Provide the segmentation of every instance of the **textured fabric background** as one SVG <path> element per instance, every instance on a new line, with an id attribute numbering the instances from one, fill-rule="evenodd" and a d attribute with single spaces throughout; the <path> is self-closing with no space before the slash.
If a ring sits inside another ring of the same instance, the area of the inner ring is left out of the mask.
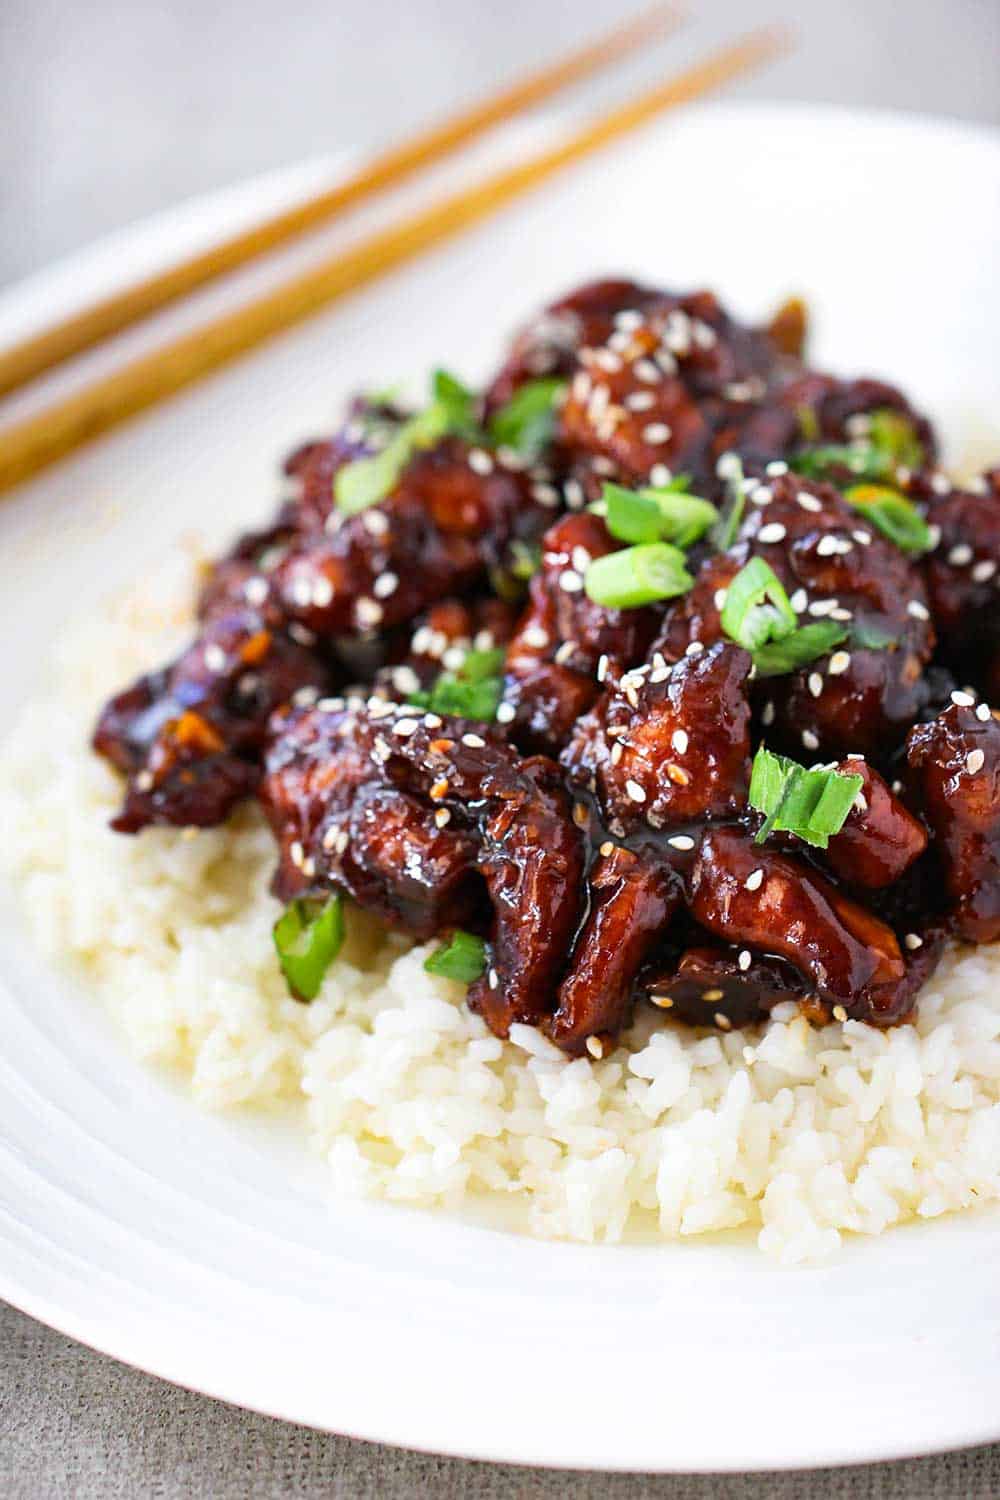
<path id="1" fill-rule="evenodd" d="M 651 1500 L 995 1500 L 1000 1494 L 1000 1446 L 883 1466 L 744 1477 L 607 1475 L 542 1471 L 427 1456 L 329 1436 L 246 1413 L 169 1386 L 96 1355 L 7 1308 L 0 1308 L 0 1494 L 7 1500 L 131 1500 L 149 1496 L 159 1500 L 294 1500 L 332 1497 L 341 1500 L 408 1500 L 415 1496 L 444 1500 Z"/>
<path id="2" fill-rule="evenodd" d="M 104 232 L 195 193 L 348 143 L 366 145 L 390 139 L 566 46 L 569 36 L 606 27 L 616 10 L 604 0 L 475 0 L 237 0 L 0 0 L 0 48 L 4 69 L 0 165 L 0 284 Z M 0 1304 L 0 1497 L 4 1500 L 107 1500 L 322 1496 L 491 1500 L 495 1497 L 607 1497 L 611 1500 L 882 1500 L 976 1500 L 1000 1496 L 1000 1448 L 868 1469 L 740 1478 L 567 1475 L 434 1458 L 316 1434 L 238 1411 L 163 1384 L 82 1348 Z M 699 0 L 691 23 L 665 47 L 584 94 L 594 106 L 661 75 L 739 28 L 786 14 L 800 29 L 793 55 L 734 91 L 742 97 L 806 99 L 896 107 L 1000 122 L 1000 2 L 992 0 Z"/>

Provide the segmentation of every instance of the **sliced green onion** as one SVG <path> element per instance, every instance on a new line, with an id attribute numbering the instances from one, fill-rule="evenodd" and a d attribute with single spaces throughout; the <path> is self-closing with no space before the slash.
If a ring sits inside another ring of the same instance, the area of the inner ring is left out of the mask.
<path id="1" fill-rule="evenodd" d="M 474 419 L 475 396 L 456 378 L 443 370 L 437 370 L 432 377 L 432 400 L 423 410 L 402 423 L 381 451 L 343 466 L 334 478 L 334 497 L 338 509 L 347 514 L 356 514 L 381 501 L 394 489 L 407 465 L 417 450 L 431 446 L 449 434 L 474 438 L 479 434 Z"/>
<path id="2" fill-rule="evenodd" d="M 892 480 L 900 467 L 919 468 L 925 460 L 925 453 L 912 421 L 901 413 L 888 408 L 882 408 L 865 415 L 866 429 L 864 435 L 849 443 L 818 444 L 801 450 L 790 462 L 797 472 L 814 479 L 834 477 L 844 470 L 861 480 L 873 482 Z"/>
<path id="3" fill-rule="evenodd" d="M 871 622 L 856 619 L 851 623 L 850 634 L 851 645 L 858 649 L 884 650 L 895 648 L 899 643 L 898 637 Z"/>
<path id="4" fill-rule="evenodd" d="M 529 381 L 518 388 L 507 404 L 494 413 L 489 424 L 489 435 L 496 445 L 513 449 L 524 457 L 535 458 L 551 441 L 554 434 L 557 402 L 566 388 L 566 381 L 557 377 L 547 377 Z"/>
<path id="5" fill-rule="evenodd" d="M 913 504 L 897 492 L 884 486 L 873 484 L 853 485 L 845 491 L 845 499 L 901 550 L 912 555 L 918 555 L 931 549 L 932 537 L 927 523 Z"/>
<path id="6" fill-rule="evenodd" d="M 486 650 L 470 650 L 459 669 L 441 673 L 430 690 L 407 694 L 407 702 L 429 709 L 435 713 L 489 722 L 493 721 L 503 692 L 502 672 L 505 654 L 502 647 Z"/>
<path id="7" fill-rule="evenodd" d="M 510 545 L 511 560 L 509 571 L 514 578 L 523 581 L 529 580 L 541 569 L 542 547 L 537 543 L 528 543 L 515 538 Z"/>
<path id="8" fill-rule="evenodd" d="M 344 939 L 343 897 L 337 891 L 323 904 L 302 899 L 293 901 L 274 925 L 273 939 L 283 973 L 290 990 L 297 999 L 310 1002 L 319 993 L 326 971 L 339 952 Z"/>
<path id="9" fill-rule="evenodd" d="M 632 491 L 615 484 L 603 484 L 602 501 L 608 529 L 617 539 L 635 543 L 667 541 L 683 549 L 693 545 L 719 518 L 719 512 L 709 501 L 685 492 L 688 476 L 681 476 L 668 486 Z"/>
<path id="10" fill-rule="evenodd" d="M 731 468 L 726 477 L 727 500 L 723 511 L 713 530 L 712 541 L 717 551 L 725 552 L 732 546 L 738 533 L 746 505 L 746 495 L 744 487 L 745 478 L 742 463 L 736 455 L 730 455 Z"/>
<path id="11" fill-rule="evenodd" d="M 806 768 L 761 746 L 754 759 L 749 792 L 749 804 L 764 814 L 765 820 L 753 842 L 761 844 L 772 831 L 788 832 L 815 847 L 826 849 L 830 838 L 841 830 L 863 784 L 863 776 L 842 773 L 832 768 Z"/>
<path id="12" fill-rule="evenodd" d="M 685 566 L 684 553 L 667 543 L 655 543 L 627 548 L 594 560 L 588 568 L 585 577 L 585 589 L 588 597 L 595 603 L 608 608 L 625 609 L 639 607 L 683 594 L 693 585 L 693 579 Z"/>
<path id="13" fill-rule="evenodd" d="M 456 930 L 448 942 L 440 946 L 424 961 L 425 972 L 469 984 L 482 976 L 486 966 L 486 945 L 482 938 L 461 930 Z"/>
<path id="14" fill-rule="evenodd" d="M 795 408 L 795 413 L 801 436 L 806 443 L 813 443 L 820 437 L 820 427 L 817 415 L 814 409 L 804 402 Z"/>
<path id="15" fill-rule="evenodd" d="M 766 643 L 789 635 L 797 628 L 797 617 L 786 592 L 773 570 L 761 557 L 753 557 L 736 575 L 728 587 L 724 606 L 721 613 L 721 626 L 728 636 L 749 651 L 755 652 Z"/>
<path id="16" fill-rule="evenodd" d="M 759 676 L 765 677 L 782 675 L 792 672 L 826 654 L 847 638 L 848 631 L 833 621 L 819 621 L 808 624 L 777 640 L 767 642 L 752 653 L 754 665 Z"/>

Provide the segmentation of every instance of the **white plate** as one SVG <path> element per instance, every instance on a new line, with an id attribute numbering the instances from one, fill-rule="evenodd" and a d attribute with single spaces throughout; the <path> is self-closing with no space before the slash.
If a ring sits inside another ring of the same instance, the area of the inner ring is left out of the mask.
<path id="1" fill-rule="evenodd" d="M 113 1355 L 201 1391 L 313 1426 L 459 1455 L 585 1467 L 722 1470 L 882 1459 L 1000 1437 L 1000 1224 L 995 1216 L 955 1219 L 851 1244 L 836 1265 L 803 1272 L 776 1271 L 745 1243 L 593 1248 L 528 1241 L 432 1215 L 331 1199 L 319 1173 L 277 1127 L 209 1118 L 131 1061 L 95 1006 L 26 951 L 9 911 L 0 946 L 0 1293 L 30 1313 Z M 709 283 L 743 314 L 761 315 L 790 290 L 806 291 L 817 312 L 816 356 L 833 367 L 897 377 L 937 416 L 956 454 L 1000 414 L 1000 289 L 994 271 L 1000 232 L 1000 143 L 966 127 L 796 107 L 710 108 L 678 117 L 441 253 L 396 276 L 43 478 L 0 511 L 0 591 L 6 720 L 36 680 L 56 623 L 149 563 L 159 544 L 196 523 L 214 539 L 269 511 L 276 459 L 301 436 L 328 425 L 340 398 L 355 384 L 421 372 L 439 359 L 473 376 L 486 372 L 505 333 L 535 304 L 590 274 L 624 269 L 678 287 Z M 161 227 L 138 256 L 165 254 L 219 212 L 215 202 Z M 120 242 L 103 274 L 88 256 L 88 275 L 122 277 L 132 265 Z M 4 310 L 30 322 L 31 307 L 14 296 Z"/>

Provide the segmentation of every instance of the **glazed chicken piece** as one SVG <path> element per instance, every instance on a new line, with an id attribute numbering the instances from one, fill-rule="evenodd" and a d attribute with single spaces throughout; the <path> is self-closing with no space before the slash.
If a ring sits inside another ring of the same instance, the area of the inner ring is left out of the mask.
<path id="1" fill-rule="evenodd" d="M 396 705 L 377 700 L 367 705 L 309 709 L 277 723 L 261 797 L 283 854 L 278 891 L 347 889 L 364 903 L 367 889 L 351 872 L 359 847 L 366 870 L 379 869 L 379 908 L 403 923 L 415 889 L 425 888 L 432 904 L 443 868 L 463 904 L 468 898 L 458 874 L 478 872 L 491 908 L 487 973 L 471 987 L 468 1000 L 497 1035 L 506 1035 L 513 1021 L 538 1022 L 554 1008 L 556 987 L 578 922 L 584 875 L 584 848 L 557 765 L 541 757 L 525 759 L 483 725 L 431 714 L 414 716 Z M 358 827 L 370 797 L 383 790 L 396 794 L 384 849 L 377 815 Z M 424 933 L 459 919 L 438 909 L 418 929 Z M 425 870 L 432 827 L 446 836 L 432 852 L 442 866 Z M 417 819 L 412 840 L 407 835 L 407 815 Z M 387 889 L 394 878 L 401 894 Z"/>
<path id="2" fill-rule="evenodd" d="M 899 1021 L 909 1011 L 915 991 L 894 933 L 881 921 L 798 860 L 754 844 L 747 835 L 733 828 L 708 829 L 701 841 L 690 882 L 689 906 L 693 917 L 706 929 L 729 944 L 745 946 L 786 959 L 808 980 L 815 995 L 838 1018 L 848 1017 L 883 1026 Z"/>
<path id="3" fill-rule="evenodd" d="M 621 838 L 647 826 L 655 831 L 735 815 L 745 807 L 750 774 L 750 710 L 746 695 L 751 656 L 735 645 L 719 643 L 707 651 L 686 657 L 673 667 L 649 665 L 626 674 L 579 723 L 561 759 L 573 782 L 594 790 L 610 831 Z"/>
<path id="4" fill-rule="evenodd" d="M 417 620 L 416 627 L 399 653 L 394 653 L 390 664 L 378 670 L 374 678 L 375 691 L 403 702 L 409 694 L 431 688 L 442 672 L 459 670 L 469 650 L 486 651 L 505 646 L 514 634 L 519 613 L 515 606 L 502 600 L 489 597 L 470 601 L 450 599 L 433 606 Z"/>
<path id="5" fill-rule="evenodd" d="M 1000 469 L 993 469 L 971 488 L 954 488 L 940 473 L 915 473 L 906 488 L 909 496 L 923 505 L 928 523 L 940 533 L 940 541 L 923 563 L 929 602 L 945 657 L 961 669 L 963 684 L 971 680 L 988 691 L 1000 662 Z"/>
<path id="6" fill-rule="evenodd" d="M 692 1025 L 714 1026 L 724 1031 L 754 1023 L 781 1003 L 792 1000 L 800 1004 L 808 999 L 809 985 L 790 963 L 773 955 L 763 955 L 745 947 L 712 944 L 704 932 L 676 958 L 654 956 L 641 972 L 636 987 L 637 995 L 648 998 L 655 1006 Z"/>
<path id="7" fill-rule="evenodd" d="M 407 622 L 437 600 L 481 584 L 491 569 L 507 566 L 512 541 L 537 539 L 547 522 L 550 508 L 532 496 L 533 484 L 527 475 L 503 467 L 481 448 L 471 448 L 458 438 L 448 438 L 415 455 L 388 499 L 349 517 L 335 511 L 336 527 L 303 538 L 278 562 L 273 577 L 277 596 L 288 617 L 322 639 L 380 633 Z"/>
<path id="8" fill-rule="evenodd" d="M 914 409 L 899 388 L 877 380 L 863 377 L 848 380 L 814 371 L 807 371 L 785 386 L 781 394 L 782 404 L 797 416 L 801 436 L 811 442 L 846 444 L 863 441 L 869 430 L 869 419 L 875 412 L 886 411 L 898 413 L 910 426 L 920 446 L 923 463 L 931 461 L 937 452 L 936 437 L 928 420 Z M 831 471 L 837 480 L 849 484 L 858 477 L 849 465 Z"/>
<path id="9" fill-rule="evenodd" d="M 605 1044 L 620 1031 L 631 1008 L 633 980 L 647 954 L 662 934 L 681 899 L 680 887 L 669 868 L 655 860 L 647 860 L 620 846 L 609 845 L 602 849 L 590 874 L 588 915 L 575 947 L 569 971 L 559 990 L 558 1007 L 546 1028 L 553 1041 L 568 1053 L 581 1053 L 588 1044 L 593 1055 L 601 1056 Z"/>
<path id="10" fill-rule="evenodd" d="M 197 639 L 171 666 L 143 677 L 105 706 L 94 732 L 93 747 L 129 778 L 122 809 L 111 825 L 118 832 L 134 833 L 153 823 L 206 828 L 223 821 L 237 801 L 252 794 L 260 778 L 260 758 L 271 711 L 303 691 L 316 696 L 329 686 L 329 672 L 316 656 L 282 632 L 273 630 L 259 613 L 246 609 L 213 616 Z"/>
<path id="11" fill-rule="evenodd" d="M 695 644 L 708 645 L 722 637 L 721 614 L 728 583 L 751 556 L 762 556 L 782 582 L 802 625 L 824 618 L 842 626 L 847 639 L 831 653 L 788 676 L 760 680 L 756 690 L 768 739 L 784 743 L 793 756 L 822 749 L 826 755 L 889 754 L 928 698 L 923 672 L 934 647 L 934 633 L 920 567 L 878 532 L 830 486 L 784 472 L 747 485 L 747 506 L 735 546 L 723 557 L 711 557 L 703 564 L 692 590 L 670 608 L 655 647 L 670 661 Z M 879 650 L 863 644 L 877 638 Z"/>
<path id="12" fill-rule="evenodd" d="M 960 938 L 979 943 L 1000 940 L 1000 723 L 985 704 L 975 705 L 969 694 L 955 693 L 952 705 L 935 719 L 913 728 L 907 740 L 907 760 L 922 793 L 927 818 L 935 837 L 949 899 L 951 927 Z"/>
<path id="13" fill-rule="evenodd" d="M 928 838 L 925 828 L 876 771 L 858 756 L 839 763 L 835 768 L 842 775 L 861 775 L 862 787 L 840 831 L 831 838 L 824 854 L 825 862 L 841 880 L 871 889 L 880 889 L 897 882 L 926 849 Z"/>
<path id="14" fill-rule="evenodd" d="M 659 621 L 655 609 L 609 609 L 593 603 L 583 589 L 583 577 L 592 561 L 619 548 L 598 516 L 582 513 L 565 516 L 544 535 L 540 570 L 531 581 L 530 601 L 507 652 L 504 699 L 499 718 L 511 726 L 511 735 L 523 749 L 557 754 L 569 736 L 575 723 L 599 695 L 601 682 L 642 661 Z"/>

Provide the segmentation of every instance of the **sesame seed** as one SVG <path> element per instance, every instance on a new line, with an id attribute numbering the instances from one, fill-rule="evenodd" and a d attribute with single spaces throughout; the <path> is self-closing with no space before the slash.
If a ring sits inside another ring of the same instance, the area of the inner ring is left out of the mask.
<path id="1" fill-rule="evenodd" d="M 705 649 L 704 644 L 699 640 L 694 640 L 685 648 L 685 656 L 690 657 L 694 657 L 703 653 Z"/>
<path id="2" fill-rule="evenodd" d="M 609 664 L 609 660 L 607 654 L 602 654 L 599 658 L 596 671 L 596 678 L 599 683 L 604 683 L 607 673 Z"/>
<path id="3" fill-rule="evenodd" d="M 152 789 L 155 780 L 153 772 L 148 769 L 144 769 L 135 776 L 135 785 L 138 790 L 142 792 L 146 792 Z"/>
<path id="4" fill-rule="evenodd" d="M 839 602 L 835 597 L 834 599 L 816 600 L 810 603 L 808 607 L 808 613 L 815 617 L 821 617 L 831 615 L 834 610 L 838 608 Z"/>
<path id="5" fill-rule="evenodd" d="M 863 546 L 869 546 L 872 540 L 872 534 L 862 529 L 852 530 L 851 535 L 856 542 Z"/>
<path id="6" fill-rule="evenodd" d="M 451 818 L 451 814 L 449 810 L 445 808 L 438 808 L 434 815 L 434 821 L 437 828 L 442 829 L 447 825 Z"/>
<path id="7" fill-rule="evenodd" d="M 742 972 L 746 972 L 751 967 L 752 957 L 750 950 L 744 949 L 739 953 L 737 962 L 739 968 Z"/>
<path id="8" fill-rule="evenodd" d="M 449 783 L 448 779 L 442 777 L 431 785 L 429 790 L 429 794 L 432 800 L 440 800 L 447 795 L 449 788 Z"/>
<path id="9" fill-rule="evenodd" d="M 921 601 L 914 599 L 907 602 L 907 613 L 912 617 L 921 621 L 926 621 L 930 619 L 929 612 L 926 607 Z"/>
<path id="10" fill-rule="evenodd" d="M 582 546 L 578 545 L 573 547 L 571 554 L 572 567 L 581 574 L 585 574 L 592 561 L 591 555 L 587 549 Z"/>
<path id="11" fill-rule="evenodd" d="M 656 398 L 652 392 L 636 391 L 627 396 L 624 403 L 627 408 L 634 411 L 646 411 L 655 405 Z"/>
<path id="12" fill-rule="evenodd" d="M 599 847 L 599 853 L 605 858 L 609 857 L 613 854 L 615 847 L 614 843 L 609 840 L 605 840 Z"/>
<path id="13" fill-rule="evenodd" d="M 720 588 L 714 592 L 713 600 L 715 608 L 721 612 L 725 606 L 728 594 L 727 588 Z"/>
<path id="14" fill-rule="evenodd" d="M 951 486 L 948 476 L 939 471 L 933 474 L 930 481 L 931 487 L 936 494 L 941 495 L 947 494 L 950 490 Z"/>
<path id="15" fill-rule="evenodd" d="M 525 644 L 535 649 L 545 649 L 549 644 L 549 635 L 542 627 L 536 624 L 530 624 L 523 632 L 523 639 Z"/>
<path id="16" fill-rule="evenodd" d="M 975 700 L 973 696 L 967 692 L 956 690 L 951 693 L 950 697 L 951 701 L 955 706 L 964 707 L 971 707 L 975 705 Z"/>
<path id="17" fill-rule="evenodd" d="M 211 643 L 205 647 L 204 656 L 205 666 L 213 673 L 220 674 L 226 670 L 227 662 L 227 656 L 223 648 L 216 643 Z"/>
<path id="18" fill-rule="evenodd" d="M 721 1012 L 715 1012 L 713 1019 L 715 1024 L 721 1031 L 728 1031 L 732 1029 L 732 1023 L 730 1019 Z"/>
<path id="19" fill-rule="evenodd" d="M 762 723 L 765 727 L 769 727 L 774 723 L 776 711 L 774 702 L 770 700 L 764 704 L 761 716 Z"/>
<path id="20" fill-rule="evenodd" d="M 384 613 L 382 607 L 373 599 L 363 597 L 358 599 L 354 609 L 358 621 L 363 627 L 374 626 L 381 622 Z"/>
<path id="21" fill-rule="evenodd" d="M 635 362 L 633 369 L 636 377 L 641 381 L 648 384 L 656 384 L 662 380 L 662 372 L 653 361 L 645 358 Z"/>
<path id="22" fill-rule="evenodd" d="M 840 1023 L 845 1023 L 848 1019 L 848 1014 L 845 1008 L 842 1004 L 834 1005 L 832 1012 L 834 1019 Z"/>
<path id="23" fill-rule="evenodd" d="M 724 993 L 721 988 L 711 988 L 704 991 L 701 997 L 702 1000 L 709 1003 L 716 1002 L 722 999 Z"/>
<path id="24" fill-rule="evenodd" d="M 624 752 L 622 744 L 616 740 L 611 749 L 610 756 L 610 761 L 613 766 L 617 765 L 621 760 Z"/>
<path id="25" fill-rule="evenodd" d="M 389 521 L 385 514 L 376 509 L 368 509 L 362 513 L 362 524 L 369 534 L 375 537 L 383 536 L 389 531 Z"/>
<path id="26" fill-rule="evenodd" d="M 678 729 L 673 732 L 671 742 L 674 749 L 677 753 L 683 755 L 687 751 L 689 743 L 689 737 L 687 732 L 682 729 Z"/>
<path id="27" fill-rule="evenodd" d="M 649 482 L 652 486 L 657 488 L 666 486 L 670 484 L 672 479 L 672 471 L 666 464 L 658 463 L 653 466 L 649 474 Z"/>
<path id="28" fill-rule="evenodd" d="M 656 445 L 667 442 L 671 435 L 671 429 L 667 423 L 649 423 L 642 430 L 642 437 L 645 442 Z"/>
<path id="29" fill-rule="evenodd" d="M 493 470 L 494 466 L 492 457 L 481 448 L 473 448 L 468 455 L 469 467 L 475 472 L 484 476 L 490 474 Z"/>
<path id="30" fill-rule="evenodd" d="M 498 705 L 496 713 L 496 721 L 503 724 L 511 723 L 516 718 L 516 709 L 513 703 L 507 702 L 503 702 Z"/>
<path id="31" fill-rule="evenodd" d="M 987 559 L 976 564 L 971 571 L 971 576 L 975 582 L 987 582 L 993 577 L 997 570 L 997 565 L 992 559 Z"/>
<path id="32" fill-rule="evenodd" d="M 497 990 L 499 983 L 499 977 L 495 968 L 491 967 L 488 974 L 488 985 L 491 990 Z"/>
<path id="33" fill-rule="evenodd" d="M 601 1060 L 604 1055 L 604 1049 L 599 1037 L 592 1036 L 586 1039 L 586 1048 L 591 1057 L 597 1060 Z"/>
<path id="34" fill-rule="evenodd" d="M 412 718 L 408 718 L 404 717 L 399 719 L 392 727 L 392 733 L 396 736 L 402 738 L 408 738 L 419 728 L 418 721 Z"/>
<path id="35" fill-rule="evenodd" d="M 815 513 L 822 511 L 822 501 L 818 498 L 806 491 L 799 491 L 796 496 L 796 500 L 800 507 L 808 512 Z"/>
<path id="36" fill-rule="evenodd" d="M 484 748 L 486 743 L 482 737 L 474 733 L 467 733 L 462 736 L 462 744 L 469 748 Z"/>
<path id="37" fill-rule="evenodd" d="M 536 502 L 547 508 L 553 508 L 559 504 L 559 492 L 553 485 L 543 482 L 532 484 L 531 493 Z"/>
<path id="38" fill-rule="evenodd" d="M 841 675 L 850 667 L 851 657 L 849 653 L 840 649 L 832 655 L 828 664 L 828 672 L 832 675 Z"/>
<path id="39" fill-rule="evenodd" d="M 763 526 L 758 533 L 758 540 L 766 544 L 778 543 L 786 538 L 786 528 L 782 523 L 774 522 Z"/>
<path id="40" fill-rule="evenodd" d="M 802 731 L 801 737 L 803 745 L 808 749 L 814 751 L 819 748 L 819 740 L 815 732 L 808 728 Z"/>
<path id="41" fill-rule="evenodd" d="M 815 698 L 819 698 L 822 693 L 824 685 L 822 675 L 818 672 L 811 672 L 807 680 L 807 683 L 810 694 Z"/>
<path id="42" fill-rule="evenodd" d="M 652 1004 L 658 1008 L 665 1009 L 673 1008 L 674 1002 L 671 996 L 664 994 L 651 993 L 650 997 Z"/>
<path id="43" fill-rule="evenodd" d="M 904 943 L 907 949 L 914 952 L 923 946 L 923 939 L 916 933 L 910 932 L 905 935 L 904 939 Z"/>
<path id="44" fill-rule="evenodd" d="M 975 712 L 978 720 L 985 723 L 991 719 L 991 711 L 989 705 L 985 703 L 980 703 L 976 708 Z"/>
<path id="45" fill-rule="evenodd" d="M 388 570 L 375 579 L 373 586 L 373 593 L 377 599 L 387 598 L 395 591 L 399 583 L 399 577 L 394 573 Z"/>
<path id="46" fill-rule="evenodd" d="M 304 851 L 302 843 L 296 839 L 290 846 L 289 851 L 289 857 L 292 863 L 297 867 L 301 868 L 304 857 Z"/>
<path id="47" fill-rule="evenodd" d="M 952 547 L 947 555 L 947 561 L 951 566 L 963 567 L 972 562 L 974 554 L 972 547 L 964 542 Z"/>
<path id="48" fill-rule="evenodd" d="M 636 781 L 630 778 L 625 782 L 625 789 L 628 796 L 631 800 L 637 803 L 643 803 L 646 799 L 646 792 Z"/>
<path id="49" fill-rule="evenodd" d="M 559 587 L 566 593 L 575 593 L 580 592 L 583 588 L 583 579 L 579 573 L 571 569 L 567 569 L 560 574 L 559 581 Z"/>
<path id="50" fill-rule="evenodd" d="M 745 888 L 749 891 L 755 891 L 759 889 L 763 883 L 764 877 L 764 870 L 759 867 L 749 874 L 744 883 Z"/>
<path id="51" fill-rule="evenodd" d="M 973 775 L 982 769 L 985 762 L 985 753 L 980 749 L 976 748 L 969 752 L 966 758 L 966 768 L 969 774 Z"/>
<path id="52" fill-rule="evenodd" d="M 687 852 L 693 849 L 695 845 L 694 839 L 687 835 L 676 835 L 669 838 L 667 841 L 670 846 L 675 849 L 682 852 Z"/>
<path id="53" fill-rule="evenodd" d="M 248 580 L 244 586 L 244 596 L 251 605 L 258 606 L 266 601 L 268 593 L 268 583 L 263 577 L 255 577 Z"/>
<path id="54" fill-rule="evenodd" d="M 774 460 L 767 464 L 765 472 L 770 477 L 779 477 L 788 473 L 789 469 L 788 465 L 785 461 L 779 460 Z"/>
<path id="55" fill-rule="evenodd" d="M 592 357 L 593 362 L 608 373 L 619 373 L 623 367 L 623 363 L 620 357 L 607 348 L 594 350 Z"/>

